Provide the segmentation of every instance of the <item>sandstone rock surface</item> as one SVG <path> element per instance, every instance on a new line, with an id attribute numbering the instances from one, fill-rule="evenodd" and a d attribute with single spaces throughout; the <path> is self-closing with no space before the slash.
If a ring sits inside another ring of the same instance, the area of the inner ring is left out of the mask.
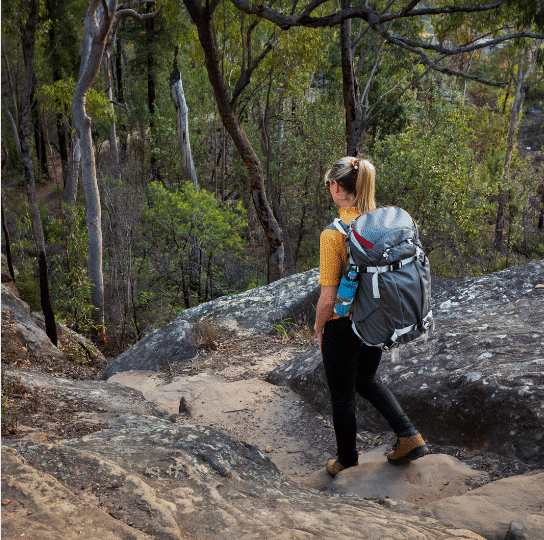
<path id="1" fill-rule="evenodd" d="M 477 479 L 481 474 L 451 456 L 440 454 L 430 455 L 401 467 L 396 467 L 389 465 L 382 451 L 372 457 L 362 454 L 358 466 L 346 470 L 339 474 L 329 485 L 325 490 L 330 493 L 348 495 L 357 495 L 362 498 L 379 499 L 388 498 L 394 500 L 399 500 L 423 506 L 435 501 L 463 494 L 468 491 L 471 481 Z"/>
<path id="2" fill-rule="evenodd" d="M 187 310 L 181 313 L 176 320 L 189 320 L 193 321 L 212 317 L 216 319 L 227 319 L 234 320 L 239 328 L 252 332 L 270 333 L 275 323 L 292 323 L 300 325 L 308 324 L 312 326 L 315 319 L 315 309 L 319 295 L 319 286 L 317 282 L 319 275 L 319 269 L 314 269 L 306 272 L 286 277 L 265 286 L 257 287 L 240 294 L 222 297 Z"/>
<path id="3" fill-rule="evenodd" d="M 101 352 L 88 340 L 57 322 L 57 330 L 60 349 L 54 345 L 46 334 L 44 319 L 42 313 L 32 312 L 28 304 L 16 296 L 16 292 L 2 285 L 2 296 L 1 301 L 2 317 L 12 323 L 14 336 L 10 339 L 19 341 L 22 348 L 27 349 L 29 354 L 39 357 L 46 357 L 55 362 L 61 362 L 66 359 L 65 354 L 61 349 L 65 346 L 76 349 L 76 353 L 93 363 L 106 363 L 106 360 Z"/>
<path id="4" fill-rule="evenodd" d="M 544 540 L 544 514 L 529 514 L 514 520 L 510 523 L 505 540 Z"/>
<path id="5" fill-rule="evenodd" d="M 351 539 L 363 533 L 368 540 L 387 538 L 402 540 L 418 539 L 481 538 L 474 533 L 445 526 L 413 507 L 403 513 L 357 497 L 341 497 L 324 494 L 292 482 L 278 472 L 275 466 L 255 448 L 211 428 L 172 423 L 151 417 L 126 414 L 118 417 L 110 429 L 59 444 L 11 443 L 11 447 L 26 464 L 53 478 L 73 494 L 81 497 L 80 509 L 84 504 L 94 504 L 119 521 L 133 528 L 135 539 L 139 531 L 157 539 L 176 540 L 183 537 L 203 540 L 230 539 Z M 3 464 L 3 476 L 13 478 L 20 461 Z M 11 491 L 13 499 L 24 505 L 22 492 Z M 100 538 L 91 530 L 87 530 L 86 538 Z"/>
<path id="6" fill-rule="evenodd" d="M 151 536 L 136 530 L 111 516 L 95 505 L 83 502 L 78 496 L 64 486 L 51 475 L 41 472 L 25 463 L 13 449 L 2 448 L 2 497 L 3 501 L 2 516 L 3 537 L 7 540 L 22 538 L 29 540 L 75 540 L 83 537 L 107 540 L 151 540 Z"/>
<path id="7" fill-rule="evenodd" d="M 463 495 L 434 502 L 427 505 L 426 509 L 432 512 L 435 517 L 445 523 L 455 527 L 468 528 L 481 535 L 488 540 L 505 540 L 511 522 L 515 521 L 511 528 L 512 532 L 519 531 L 524 527 L 528 530 L 534 529 L 535 525 L 542 524 L 544 517 L 544 473 L 517 476 L 495 481 Z M 536 514 L 535 518 L 525 520 L 523 524 L 519 521 L 523 516 Z"/>
<path id="8" fill-rule="evenodd" d="M 182 413 L 184 421 L 220 429 L 240 440 L 245 441 L 269 453 L 270 458 L 278 468 L 292 479 L 299 479 L 314 472 L 317 467 L 326 462 L 335 452 L 333 429 L 330 423 L 318 415 L 293 390 L 272 385 L 258 378 L 228 381 L 219 376 L 202 373 L 192 377 L 178 376 L 168 379 L 156 374 L 151 375 L 147 372 L 124 372 L 112 376 L 108 381 L 122 384 L 141 391 L 145 398 L 173 414 Z"/>
<path id="9" fill-rule="evenodd" d="M 24 386 L 35 389 L 46 390 L 58 396 L 70 395 L 81 399 L 95 407 L 97 416 L 104 413 L 113 414 L 131 413 L 157 417 L 165 419 L 169 416 L 165 410 L 144 399 L 142 393 L 137 390 L 118 384 L 95 381 L 75 381 L 49 375 L 36 371 L 30 371 L 11 368 L 7 365 L 4 370 L 8 376 L 19 377 Z"/>
<path id="10" fill-rule="evenodd" d="M 494 274 L 452 282 L 433 293 L 433 310 L 437 327 L 426 344 L 418 340 L 402 349 L 398 361 L 389 353 L 384 354 L 379 373 L 421 432 L 435 442 L 486 448 L 530 462 L 544 463 L 544 295 L 544 290 L 534 286 L 544 282 L 544 261 L 536 261 L 520 267 L 511 268 Z M 267 379 L 271 383 L 288 385 L 321 411 L 330 412 L 330 402 L 320 355 L 316 349 L 301 355 L 273 371 Z M 371 405 L 359 399 L 358 421 L 361 429 L 374 430 L 389 428 Z"/>
<path id="11" fill-rule="evenodd" d="M 134 370 L 145 370 L 151 372 L 158 372 L 170 365 L 182 364 L 195 356 L 197 350 L 192 338 L 192 325 L 186 321 L 174 321 L 161 328 L 156 330 L 131 347 L 107 365 L 97 379 L 106 381 L 116 373 Z"/>

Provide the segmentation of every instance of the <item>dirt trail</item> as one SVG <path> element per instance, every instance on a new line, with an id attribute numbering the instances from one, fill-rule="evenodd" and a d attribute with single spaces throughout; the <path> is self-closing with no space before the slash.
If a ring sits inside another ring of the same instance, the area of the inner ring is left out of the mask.
<path id="1" fill-rule="evenodd" d="M 331 421 L 315 411 L 290 389 L 273 385 L 263 380 L 269 372 L 289 359 L 309 348 L 309 343 L 283 341 L 271 337 L 259 338 L 258 349 L 254 337 L 247 336 L 230 340 L 216 351 L 201 355 L 197 361 L 181 370 L 186 373 L 168 375 L 137 371 L 116 374 L 107 381 L 115 382 L 141 391 L 148 400 L 162 407 L 172 414 L 180 413 L 179 420 L 217 428 L 241 440 L 256 446 L 273 461 L 281 472 L 298 481 L 323 467 L 335 452 L 334 434 Z"/>

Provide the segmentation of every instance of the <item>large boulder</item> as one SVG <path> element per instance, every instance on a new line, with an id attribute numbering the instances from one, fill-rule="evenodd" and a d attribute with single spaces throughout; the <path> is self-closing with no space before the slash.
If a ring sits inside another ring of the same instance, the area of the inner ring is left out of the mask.
<path id="1" fill-rule="evenodd" d="M 433 442 L 486 448 L 530 462 L 544 463 L 544 314 L 544 289 L 536 286 L 544 284 L 544 261 L 535 261 L 526 265 L 479 277 L 460 280 L 436 280 L 439 286 L 433 288 L 433 311 L 437 326 L 426 344 L 422 339 L 402 348 L 398 359 L 389 353 L 384 354 L 379 373 L 421 432 Z M 320 354 L 317 349 L 291 360 L 271 373 L 267 380 L 276 384 L 288 385 L 308 400 L 320 411 L 330 412 L 330 402 Z M 371 405 L 362 400 L 358 400 L 358 420 L 360 428 L 373 431 L 389 428 Z"/>
<path id="2" fill-rule="evenodd" d="M 489 540 L 504 540 L 509 530 L 511 537 L 516 532 L 544 523 L 544 471 L 537 474 L 516 476 L 496 481 L 459 496 L 452 497 L 430 503 L 426 507 L 437 519 L 451 526 L 470 529 Z M 523 517 L 531 515 L 536 517 L 519 522 Z M 530 536 L 531 540 L 537 540 L 538 536 Z"/>
<path id="3" fill-rule="evenodd" d="M 315 307 L 319 295 L 318 270 L 312 270 L 307 272 L 287 277 L 266 286 L 258 287 L 240 294 L 220 298 L 186 310 L 175 319 L 163 328 L 157 329 L 123 353 L 106 367 L 99 376 L 99 380 L 107 380 L 114 374 L 127 371 L 162 371 L 170 365 L 178 365 L 186 363 L 196 356 L 195 336 L 199 335 L 199 323 L 210 318 L 219 324 L 228 325 L 246 333 L 272 333 L 276 324 L 312 325 L 315 317 Z"/>
<path id="4" fill-rule="evenodd" d="M 171 322 L 164 327 L 156 330 L 131 347 L 107 365 L 105 369 L 99 375 L 98 380 L 107 380 L 116 373 L 131 371 L 142 371 L 159 372 L 171 365 L 180 365 L 192 359 L 196 354 L 197 350 L 194 342 L 192 325 L 186 321 L 181 320 Z"/>
<path id="5" fill-rule="evenodd" d="M 265 286 L 258 287 L 236 295 L 222 297 L 216 300 L 208 302 L 184 311 L 178 316 L 178 320 L 185 320 L 197 321 L 211 317 L 218 320 L 225 319 L 235 321 L 238 327 L 247 331 L 262 333 L 271 333 L 276 323 L 287 324 L 308 325 L 312 326 L 315 319 L 315 308 L 319 295 L 319 287 L 317 282 L 319 275 L 319 269 L 314 269 L 306 272 L 286 277 Z"/>
<path id="6" fill-rule="evenodd" d="M 6 376 L 19 380 L 25 388 L 46 392 L 58 397 L 65 397 L 69 396 L 77 400 L 82 401 L 94 408 L 97 416 L 105 414 L 116 415 L 127 413 L 140 414 L 165 419 L 169 417 L 169 413 L 160 407 L 145 399 L 141 391 L 119 384 L 88 380 L 76 381 L 48 375 L 41 372 L 11 368 L 7 365 L 4 369 Z"/>

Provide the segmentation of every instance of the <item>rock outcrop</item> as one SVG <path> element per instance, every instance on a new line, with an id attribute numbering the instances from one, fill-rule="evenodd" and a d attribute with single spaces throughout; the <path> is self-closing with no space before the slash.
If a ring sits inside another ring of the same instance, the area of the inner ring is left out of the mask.
<path id="1" fill-rule="evenodd" d="M 208 318 L 233 320 L 239 328 L 252 332 L 268 333 L 272 332 L 276 323 L 303 325 L 307 324 L 312 325 L 315 318 L 315 309 L 319 295 L 319 288 L 317 281 L 319 274 L 318 268 L 302 273 L 286 277 L 274 282 L 270 285 L 258 287 L 239 294 L 220 298 L 184 311 L 179 315 L 177 320 L 186 320 L 195 321 Z"/>
<path id="2" fill-rule="evenodd" d="M 532 475 L 515 476 L 496 481 L 460 496 L 452 497 L 431 503 L 425 507 L 438 519 L 451 526 L 470 529 L 478 533 L 488 540 L 505 540 L 509 529 L 511 535 L 522 530 L 537 530 L 538 524 L 544 524 L 544 472 Z M 540 533 L 535 536 L 530 536 L 531 539 L 544 538 L 544 529 L 540 528 Z"/>
<path id="3" fill-rule="evenodd" d="M 175 407 L 202 414 L 198 384 L 183 404 L 169 397 L 180 390 L 170 381 L 155 400 L 166 408 L 151 403 L 138 391 L 105 381 L 74 381 L 9 367 L 5 371 L 25 386 L 89 405 L 80 413 L 93 418 L 97 427 L 76 438 L 48 440 L 4 440 L 2 451 L 2 504 L 3 534 L 7 538 L 51 539 L 55 538 L 122 539 L 307 539 L 432 539 L 541 540 L 544 472 L 509 478 L 470 491 L 471 482 L 479 482 L 482 476 L 446 455 L 431 455 L 399 469 L 387 464 L 382 448 L 361 457 L 359 465 L 323 482 L 324 469 L 304 485 L 288 479 L 258 448 L 207 425 L 192 425 Z M 423 433 L 434 441 L 487 447 L 539 464 L 543 454 L 543 291 L 534 285 L 544 283 L 544 262 L 535 263 L 476 279 L 435 281 L 434 293 L 437 330 L 426 345 L 417 342 L 403 349 L 399 362 L 384 355 L 383 375 Z M 315 271 L 289 279 L 268 295 L 268 288 L 215 302 L 174 321 L 163 336 L 169 335 L 170 345 L 165 344 L 159 331 L 133 350 L 131 362 L 118 364 L 112 372 L 124 372 L 145 356 L 145 367 L 156 357 L 158 367 L 178 358 L 181 363 L 191 356 L 188 333 L 199 318 L 230 318 L 245 332 L 268 332 L 279 321 L 311 322 L 317 275 Z M 311 351 L 277 368 L 268 380 L 294 388 L 316 407 L 327 410 L 328 400 L 317 351 Z M 238 392 L 249 380 L 223 397 L 218 394 L 230 389 L 209 386 L 229 408 L 243 410 L 245 398 Z M 360 426 L 373 430 L 383 425 L 372 409 L 361 403 Z M 40 342 L 32 333 L 42 331 L 21 315 L 29 348 Z M 48 350 L 36 345 L 35 354 L 56 354 Z M 11 321 L 19 321 L 2 297 Z M 263 415 L 259 422 L 275 421 Z M 287 307 L 275 310 L 282 301 Z"/>
<path id="4" fill-rule="evenodd" d="M 16 296 L 16 292 L 3 284 L 1 301 L 2 315 L 2 331 L 3 335 L 9 332 L 10 336 L 9 340 L 4 339 L 3 361 L 9 360 L 11 356 L 16 356 L 19 362 L 23 360 L 22 356 L 26 355 L 32 358 L 47 358 L 52 364 L 66 361 L 66 350 L 70 350 L 70 354 L 79 356 L 87 362 L 95 364 L 106 364 L 106 360 L 102 353 L 88 340 L 57 322 L 57 330 L 59 342 L 58 347 L 53 344 L 45 332 L 45 325 L 42 313 L 32 312 L 28 304 Z"/>
<path id="5" fill-rule="evenodd" d="M 118 521 L 117 535 L 121 538 L 144 538 L 148 535 L 156 539 L 175 540 L 186 538 L 207 540 L 224 539 L 351 539 L 363 533 L 368 540 L 384 538 L 403 540 L 417 539 L 482 538 L 473 533 L 445 526 L 415 506 L 401 507 L 398 511 L 357 497 L 341 497 L 324 494 L 292 482 L 278 472 L 274 465 L 254 447 L 247 445 L 211 428 L 174 423 L 147 416 L 124 414 L 117 417 L 109 429 L 91 434 L 83 438 L 46 444 L 23 442 L 10 443 L 2 463 L 3 484 L 10 501 L 3 533 L 11 537 L 16 532 L 30 538 L 52 537 L 60 517 L 78 515 L 78 520 L 66 523 L 69 533 L 62 538 L 74 538 L 91 519 L 89 505 L 102 510 Z M 64 514 L 51 516 L 43 515 L 47 502 L 54 499 L 64 487 Z M 102 518 L 99 530 L 87 529 L 84 534 L 90 539 L 102 538 L 101 530 L 112 526 L 111 520 L 106 524 Z M 29 482 L 17 483 L 17 474 L 27 474 Z M 133 535 L 129 536 L 124 525 L 131 528 Z M 40 508 L 42 512 L 32 513 L 34 508 Z M 45 529 L 49 535 L 38 536 Z"/>
<path id="6" fill-rule="evenodd" d="M 234 326 L 238 331 L 264 333 L 272 333 L 275 324 L 311 324 L 315 316 L 315 308 L 319 294 L 319 288 L 317 284 L 318 270 L 312 270 L 307 272 L 284 278 L 269 285 L 255 288 L 240 294 L 220 298 L 183 311 L 174 321 L 163 327 L 154 331 L 122 354 L 107 366 L 99 376 L 99 380 L 106 380 L 116 373 L 133 370 L 160 371 L 170 364 L 179 365 L 193 359 L 197 352 L 194 336 L 198 334 L 198 322 L 209 319 Z"/>
<path id="7" fill-rule="evenodd" d="M 411 343 L 401 350 L 399 360 L 389 353 L 384 354 L 379 373 L 411 418 L 426 437 L 437 443 L 464 445 L 485 448 L 529 462 L 544 463 L 544 300 L 544 289 L 535 286 L 544 283 L 544 261 L 536 261 L 526 265 L 479 277 L 447 282 L 433 290 L 433 310 L 437 327 L 426 344 L 422 340 Z M 267 380 L 276 384 L 288 385 L 323 412 L 330 412 L 330 403 L 320 355 L 316 349 L 291 360 L 271 373 Z M 372 430 L 389 428 L 372 406 L 360 399 L 358 403 L 358 419 L 361 429 Z"/>
<path id="8" fill-rule="evenodd" d="M 109 363 L 97 379 L 106 381 L 112 376 L 117 373 L 135 370 L 143 370 L 153 372 L 160 372 L 170 365 L 180 365 L 193 358 L 197 351 L 192 335 L 192 326 L 189 322 L 176 320 L 159 329 L 154 331 L 142 340 L 131 347 L 113 361 Z"/>

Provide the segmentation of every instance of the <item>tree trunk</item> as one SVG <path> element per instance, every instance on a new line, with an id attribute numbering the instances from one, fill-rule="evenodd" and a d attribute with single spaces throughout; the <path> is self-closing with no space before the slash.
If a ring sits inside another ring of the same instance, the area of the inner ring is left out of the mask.
<path id="1" fill-rule="evenodd" d="M 208 75 L 216 100 L 221 118 L 226 130 L 232 139 L 249 173 L 251 184 L 251 192 L 254 205 L 262 227 L 267 237 L 269 249 L 267 277 L 268 283 L 278 280 L 282 277 L 284 254 L 284 249 L 282 233 L 266 197 L 263 168 L 259 159 L 244 131 L 240 123 L 235 109 L 231 106 L 220 68 L 215 36 L 211 26 L 212 13 L 209 11 L 209 7 L 203 8 L 198 0 L 184 0 L 185 5 L 197 28 L 199 39 L 205 55 L 205 62 Z"/>
<path id="2" fill-rule="evenodd" d="M 292 245 L 287 224 L 281 206 L 281 199 L 274 184 L 271 167 L 273 158 L 272 145 L 269 130 L 269 97 L 267 97 L 267 102 L 264 112 L 259 103 L 259 123 L 262 139 L 262 149 L 263 153 L 266 157 L 266 183 L 269 197 L 272 202 L 272 206 L 274 214 L 280 225 L 284 242 L 285 257 L 284 261 L 285 267 L 285 271 L 281 275 L 291 275 L 295 273 L 295 267 L 293 255 Z M 271 87 L 271 81 L 268 90 L 268 96 L 270 95 Z"/>
<path id="3" fill-rule="evenodd" d="M 541 204 L 540 215 L 539 215 L 537 227 L 540 231 L 544 230 L 544 183 L 539 186 L 539 191 L 541 194 Z"/>
<path id="4" fill-rule="evenodd" d="M 88 257 L 88 269 L 91 286 L 91 304 L 98 309 L 97 324 L 104 326 L 104 288 L 102 268 L 103 249 L 102 244 L 101 215 L 101 206 L 96 174 L 94 151 L 92 143 L 91 120 L 87 114 L 85 105 L 87 94 L 100 68 L 106 44 L 106 38 L 113 24 L 116 5 L 116 0 L 107 0 L 107 11 L 101 8 L 100 19 L 97 21 L 100 0 L 91 0 L 84 22 L 85 29 L 83 41 L 83 50 L 80 71 L 72 103 L 73 118 L 75 130 L 75 145 L 79 144 L 81 155 L 81 163 L 82 181 L 86 203 L 86 221 L 87 225 L 89 250 Z"/>
<path id="5" fill-rule="evenodd" d="M 117 137 L 115 120 L 112 119 L 109 126 L 108 134 L 110 159 L 113 172 L 112 176 L 117 179 L 120 179 L 119 162 L 119 156 L 117 142 Z M 115 45 L 115 35 L 112 38 L 112 46 L 107 48 L 104 52 L 102 62 L 106 88 L 105 92 L 112 111 L 114 110 L 111 74 L 111 53 Z"/>
<path id="6" fill-rule="evenodd" d="M 61 170 L 63 181 L 63 185 L 66 189 L 67 178 L 68 174 L 68 157 L 67 144 L 66 131 L 63 122 L 62 115 L 59 113 L 57 116 L 57 133 L 58 137 L 59 151 L 61 162 Z"/>
<path id="7" fill-rule="evenodd" d="M 147 88 L 148 108 L 150 116 L 150 128 L 153 133 L 154 120 L 153 117 L 155 109 L 156 91 L 156 71 L 155 73 L 156 64 L 154 56 L 151 49 L 151 45 L 154 41 L 155 27 L 155 23 L 153 19 L 146 21 L 147 44 L 148 48 L 146 60 L 147 74 Z M 150 160 L 151 175 L 153 180 L 160 181 L 160 171 L 158 161 L 154 151 L 152 149 Z M 152 3 L 148 3 L 147 8 L 148 13 L 152 8 Z"/>
<path id="8" fill-rule="evenodd" d="M 30 149 L 29 132 L 31 97 L 34 73 L 34 62 L 35 36 L 38 14 L 38 0 L 30 0 L 28 19 L 22 37 L 23 52 L 25 65 L 25 78 L 19 113 L 19 136 L 24 172 L 27 188 L 32 225 L 32 231 L 36 245 L 39 271 L 41 305 L 45 321 L 46 333 L 54 345 L 57 345 L 57 334 L 54 313 L 51 304 L 45 243 L 40 215 L 36 200 L 34 172 Z"/>
<path id="9" fill-rule="evenodd" d="M 72 142 L 71 156 L 69 162 L 66 180 L 64 199 L 65 206 L 75 208 L 77 201 L 77 193 L 81 171 L 81 148 L 79 138 L 75 135 Z M 71 214 L 71 209 L 67 211 Z"/>
<path id="10" fill-rule="evenodd" d="M 358 100 L 358 86 L 354 71 L 353 60 L 353 51 L 351 43 L 351 19 L 347 19 L 340 24 L 340 41 L 343 93 L 346 127 L 346 155 L 356 157 L 358 152 L 358 144 L 361 132 L 361 106 Z M 351 7 L 351 0 L 342 0 L 342 10 Z"/>
<path id="11" fill-rule="evenodd" d="M 510 169 L 512 157 L 515 145 L 516 132 L 518 127 L 524 100 L 524 91 L 523 84 L 530 71 L 524 72 L 525 50 L 520 55 L 516 80 L 516 85 L 511 114 L 507 143 L 504 168 L 500 185 L 499 186 L 499 196 L 495 226 L 495 233 L 493 246 L 496 251 L 503 251 L 504 247 L 504 233 L 506 222 L 506 210 L 508 203 L 508 188 L 510 181 Z"/>
<path id="12" fill-rule="evenodd" d="M 34 135 L 35 147 L 41 172 L 45 180 L 49 182 L 49 171 L 47 163 L 47 154 L 44 134 L 42 124 L 37 113 L 36 107 L 31 107 L 33 124 L 33 128 L 32 130 Z"/>
<path id="13" fill-rule="evenodd" d="M 122 64 L 122 46 L 119 38 L 116 42 L 115 67 L 116 93 L 116 100 L 120 103 L 124 103 L 124 84 Z M 128 137 L 127 130 L 125 125 L 121 125 L 120 130 L 121 156 L 125 159 L 128 143 Z"/>
<path id="14" fill-rule="evenodd" d="M 193 161 L 191 151 L 188 123 L 188 109 L 185 98 L 180 72 L 178 68 L 177 55 L 178 49 L 176 46 L 173 64 L 173 70 L 170 77 L 170 87 L 177 115 L 177 132 L 182 160 L 183 172 L 185 179 L 193 183 L 196 189 L 198 185 L 196 172 Z"/>
<path id="15" fill-rule="evenodd" d="M 5 214 L 5 210 L 2 196 L 1 203 L 1 212 L 2 228 L 4 237 L 6 254 L 7 262 L 10 275 L 13 281 L 15 281 L 15 275 L 12 258 L 11 251 L 11 246 L 9 232 L 7 225 L 7 222 Z M 3 139 L 1 143 L 2 148 L 1 167 L 2 176 L 4 176 L 4 170 L 7 162 L 8 156 L 8 150 Z"/>

